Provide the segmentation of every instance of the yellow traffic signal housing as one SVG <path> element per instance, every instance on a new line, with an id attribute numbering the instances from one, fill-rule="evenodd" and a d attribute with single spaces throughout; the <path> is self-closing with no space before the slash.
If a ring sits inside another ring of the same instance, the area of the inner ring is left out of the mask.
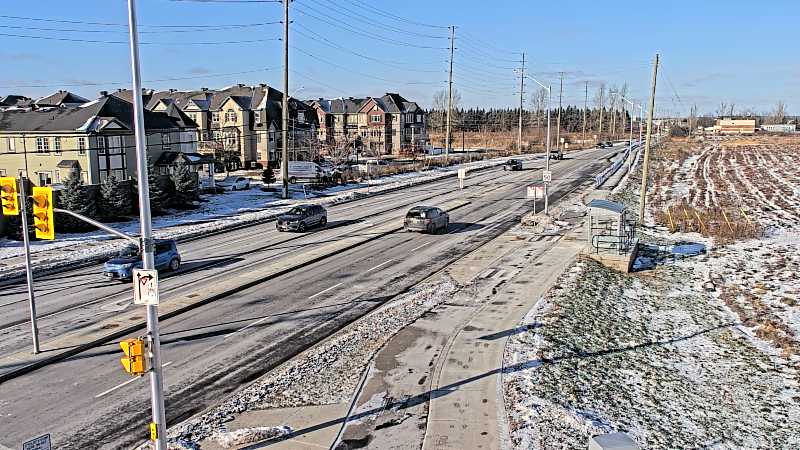
<path id="1" fill-rule="evenodd" d="M 137 376 L 142 375 L 146 373 L 145 342 L 143 338 L 139 337 L 134 339 L 127 339 L 120 342 L 120 345 L 126 357 L 120 359 L 125 371 L 132 375 Z"/>
<path id="2" fill-rule="evenodd" d="M 48 187 L 33 187 L 32 197 L 33 201 L 33 211 L 35 234 L 37 238 L 41 239 L 54 240 L 55 236 L 53 213 L 54 213 L 53 196 L 52 188 Z"/>
<path id="3" fill-rule="evenodd" d="M 2 205 L 2 211 L 3 215 L 19 215 L 20 211 L 19 206 L 19 200 L 17 188 L 17 180 L 13 177 L 0 177 L 0 194 Z"/>

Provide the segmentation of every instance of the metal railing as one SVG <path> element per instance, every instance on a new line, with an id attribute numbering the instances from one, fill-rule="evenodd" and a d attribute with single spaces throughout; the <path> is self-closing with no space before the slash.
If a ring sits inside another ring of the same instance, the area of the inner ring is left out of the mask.
<path id="1" fill-rule="evenodd" d="M 595 254 L 605 253 L 621 255 L 630 252 L 633 247 L 637 245 L 636 230 L 636 222 L 626 222 L 621 233 L 607 227 L 592 227 L 592 240 L 591 244 Z M 604 232 L 599 234 L 595 234 L 595 230 Z"/>

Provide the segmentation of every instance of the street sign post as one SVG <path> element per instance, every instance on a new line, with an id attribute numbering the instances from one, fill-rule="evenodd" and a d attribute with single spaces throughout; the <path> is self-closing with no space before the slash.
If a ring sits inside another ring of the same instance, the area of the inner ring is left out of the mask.
<path id="1" fill-rule="evenodd" d="M 143 305 L 159 305 L 158 274 L 157 270 L 134 269 L 132 273 L 134 293 L 134 304 Z"/>
<path id="2" fill-rule="evenodd" d="M 466 169 L 462 168 L 458 169 L 458 176 L 460 189 L 463 189 L 464 185 L 464 180 L 466 177 Z"/>
<path id="3" fill-rule="evenodd" d="M 543 198 L 544 194 L 544 184 L 532 184 L 527 186 L 527 198 L 533 199 L 533 213 L 536 214 L 536 202 L 539 198 Z"/>
<path id="4" fill-rule="evenodd" d="M 552 181 L 552 171 L 546 170 L 544 171 L 543 172 L 543 182 L 546 183 L 551 183 Z"/>
<path id="5" fill-rule="evenodd" d="M 40 436 L 28 441 L 23 443 L 22 450 L 51 450 L 51 441 L 50 434 L 45 434 L 47 435 Z"/>

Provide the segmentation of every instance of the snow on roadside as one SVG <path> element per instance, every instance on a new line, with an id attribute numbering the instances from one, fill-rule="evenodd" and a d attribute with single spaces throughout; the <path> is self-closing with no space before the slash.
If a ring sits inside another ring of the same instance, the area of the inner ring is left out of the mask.
<path id="1" fill-rule="evenodd" d="M 634 278 L 610 270 L 590 260 L 578 262 L 522 322 L 538 324 L 527 332 L 511 337 L 505 355 L 503 380 L 513 449 L 585 448 L 590 436 L 613 431 L 626 431 L 644 448 L 652 449 L 712 447 L 722 449 L 761 448 L 797 448 L 800 444 L 800 395 L 791 362 L 771 357 L 740 336 L 733 316 L 703 298 L 690 282 L 695 263 L 677 263 Z"/>
<path id="2" fill-rule="evenodd" d="M 292 201 L 282 200 L 270 192 L 264 192 L 259 189 L 261 183 L 253 182 L 253 189 L 233 192 L 208 197 L 209 201 L 201 204 L 199 209 L 171 214 L 154 218 L 153 226 L 155 237 L 163 239 L 184 239 L 269 219 L 285 211 L 291 206 L 298 203 L 336 204 L 364 197 L 368 193 L 375 194 L 453 176 L 459 167 L 475 170 L 502 165 L 507 158 L 497 158 L 489 160 L 472 162 L 457 166 L 394 175 L 370 180 L 368 188 L 362 184 L 337 186 L 319 192 L 305 191 L 294 185 Z M 100 260 L 112 256 L 126 246 L 127 242 L 100 231 L 85 233 L 60 234 L 56 241 L 34 241 L 31 248 L 34 270 L 46 271 Z M 0 279 L 14 278 L 24 274 L 23 248 L 20 242 L 0 238 L 0 272 Z M 116 229 L 131 234 L 138 234 L 139 226 L 138 219 L 129 222 L 108 224 Z"/>
<path id="3" fill-rule="evenodd" d="M 203 414 L 172 427 L 169 431 L 169 441 L 196 444 L 219 435 L 219 430 L 226 431 L 225 424 L 233 420 L 235 415 L 249 410 L 331 404 L 346 402 L 350 400 L 364 371 L 373 355 L 396 333 L 439 304 L 448 300 L 459 288 L 458 283 L 446 276 L 439 280 L 424 284 L 355 322 L 318 345 L 284 364 L 245 388 L 238 391 L 222 403 Z M 289 426 L 292 424 L 272 424 L 282 426 Z"/>

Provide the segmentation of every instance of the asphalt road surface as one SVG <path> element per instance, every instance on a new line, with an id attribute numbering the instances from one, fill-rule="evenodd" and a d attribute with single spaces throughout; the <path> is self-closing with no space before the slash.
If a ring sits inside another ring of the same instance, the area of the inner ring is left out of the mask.
<path id="1" fill-rule="evenodd" d="M 223 282 L 234 285 L 241 274 L 265 270 L 275 263 L 346 238 L 361 237 L 365 243 L 222 298 L 161 322 L 162 345 L 168 424 L 174 424 L 222 400 L 230 392 L 256 378 L 422 280 L 516 224 L 520 214 L 530 208 L 523 187 L 541 178 L 542 159 L 526 163 L 524 171 L 506 172 L 496 168 L 469 174 L 464 191 L 458 189 L 458 180 L 452 178 L 329 208 L 329 227 L 306 234 L 278 233 L 271 222 L 179 245 L 184 261 L 182 270 L 162 280 L 162 300 Z M 33 436 L 50 433 L 57 449 L 128 448 L 145 439 L 150 415 L 148 378 L 131 379 L 121 368 L 116 340 L 0 384 L 0 444 L 16 449 Z M 37 282 L 42 348 L 49 350 L 47 341 L 130 309 L 130 285 L 102 280 L 99 265 L 44 277 Z M 0 350 L 4 355 L 30 346 L 25 285 L 9 285 L 0 289 Z M 551 161 L 554 182 L 551 203 L 607 166 L 606 158 L 619 148 L 575 152 L 565 161 Z M 436 235 L 396 232 L 378 234 L 377 228 L 401 222 L 406 210 L 416 204 L 453 205 L 449 233 Z M 14 367 L 0 367 L 1 373 Z"/>

